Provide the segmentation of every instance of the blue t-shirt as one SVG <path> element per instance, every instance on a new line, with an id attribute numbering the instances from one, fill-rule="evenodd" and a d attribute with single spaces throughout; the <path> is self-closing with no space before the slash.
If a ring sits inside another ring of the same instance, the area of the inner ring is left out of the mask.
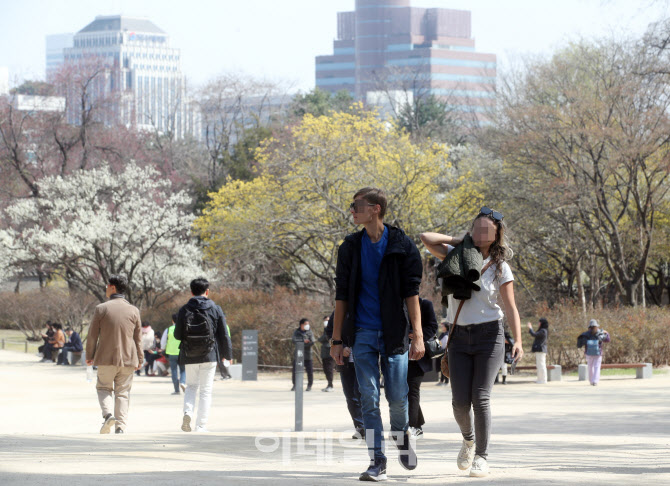
<path id="1" fill-rule="evenodd" d="M 363 232 L 361 251 L 361 289 L 356 308 L 356 327 L 382 331 L 381 308 L 378 282 L 380 265 L 388 243 L 388 231 L 384 225 L 384 231 L 379 241 L 373 244 L 366 231 Z"/>

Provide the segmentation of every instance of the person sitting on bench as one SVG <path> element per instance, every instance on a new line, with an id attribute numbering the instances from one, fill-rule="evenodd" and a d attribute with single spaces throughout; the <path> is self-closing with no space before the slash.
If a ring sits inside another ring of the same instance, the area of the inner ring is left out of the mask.
<path id="1" fill-rule="evenodd" d="M 83 353 L 83 345 L 80 337 L 78 333 L 74 331 L 71 327 L 68 327 L 65 332 L 68 337 L 69 341 L 63 347 L 62 351 L 59 355 L 57 365 L 69 365 L 68 356 L 68 352 L 77 353 Z"/>

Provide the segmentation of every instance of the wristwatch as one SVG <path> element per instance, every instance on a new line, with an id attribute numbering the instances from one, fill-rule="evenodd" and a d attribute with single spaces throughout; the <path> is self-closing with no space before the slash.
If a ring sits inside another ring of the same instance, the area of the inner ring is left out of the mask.
<path id="1" fill-rule="evenodd" d="M 330 345 L 331 347 L 337 345 L 342 345 L 343 343 L 343 341 L 341 340 L 335 340 L 331 338 L 330 341 Z"/>

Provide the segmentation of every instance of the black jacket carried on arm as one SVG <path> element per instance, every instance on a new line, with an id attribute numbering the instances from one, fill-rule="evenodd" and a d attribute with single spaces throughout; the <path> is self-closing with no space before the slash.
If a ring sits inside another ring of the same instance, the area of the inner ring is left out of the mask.
<path id="1" fill-rule="evenodd" d="M 179 360 L 181 365 L 192 364 L 196 364 L 208 362 L 218 362 L 224 358 L 229 360 L 232 359 L 232 345 L 224 313 L 221 308 L 210 299 L 203 296 L 194 296 L 189 300 L 187 304 L 181 307 L 178 313 L 177 321 L 175 324 L 174 337 L 182 342 L 185 338 L 186 327 L 185 320 L 186 309 L 192 310 L 197 309 L 204 310 L 210 323 L 214 326 L 213 332 L 217 344 L 207 355 L 200 357 L 186 357 L 183 352 L 180 352 Z"/>
<path id="2" fill-rule="evenodd" d="M 452 250 L 438 267 L 437 277 L 442 279 L 442 305 L 448 308 L 448 295 L 453 295 L 454 299 L 465 300 L 470 299 L 472 290 L 480 291 L 481 287 L 480 280 L 483 263 L 483 257 L 480 251 L 475 245 L 471 235 L 466 235 L 461 243 L 460 243 Z"/>
<path id="3" fill-rule="evenodd" d="M 422 274 L 422 264 L 420 255 L 416 246 L 402 230 L 385 224 L 386 230 L 389 231 L 386 251 L 381 262 L 378 281 L 383 335 L 387 355 L 402 354 L 408 350 L 408 334 L 411 329 L 405 299 L 418 295 Z M 342 339 L 347 347 L 354 344 L 355 332 L 356 307 L 361 285 L 361 251 L 364 230 L 348 235 L 339 247 L 336 274 L 336 300 L 347 301 L 347 314 L 342 325 Z"/>

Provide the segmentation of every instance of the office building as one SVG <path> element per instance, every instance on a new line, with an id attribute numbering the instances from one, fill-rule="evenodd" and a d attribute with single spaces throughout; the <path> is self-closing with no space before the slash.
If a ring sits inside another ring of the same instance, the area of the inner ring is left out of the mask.
<path id="1" fill-rule="evenodd" d="M 74 35 L 72 47 L 64 49 L 65 67 L 84 70 L 100 64 L 106 69 L 90 92 L 98 101 L 105 100 L 107 108 L 103 114 L 97 114 L 106 123 L 120 123 L 140 129 L 153 130 L 180 138 L 188 135 L 200 138 L 200 117 L 194 105 L 187 98 L 185 78 L 181 70 L 180 50 L 170 46 L 169 35 L 147 19 L 117 15 L 113 16 L 100 16 Z M 79 123 L 81 115 L 74 103 L 68 105 L 68 120 L 73 123 Z"/>
<path id="2" fill-rule="evenodd" d="M 409 0 L 356 0 L 355 11 L 338 13 L 338 32 L 331 55 L 317 56 L 315 70 L 317 88 L 333 93 L 344 89 L 358 100 L 378 99 L 382 93 L 391 93 L 390 99 L 399 97 L 398 92 L 411 92 L 413 101 L 429 95 L 435 95 L 455 109 L 475 114 L 481 120 L 485 120 L 487 110 L 495 104 L 496 55 L 476 52 L 471 30 L 471 12 L 461 10 L 411 7 Z"/>

